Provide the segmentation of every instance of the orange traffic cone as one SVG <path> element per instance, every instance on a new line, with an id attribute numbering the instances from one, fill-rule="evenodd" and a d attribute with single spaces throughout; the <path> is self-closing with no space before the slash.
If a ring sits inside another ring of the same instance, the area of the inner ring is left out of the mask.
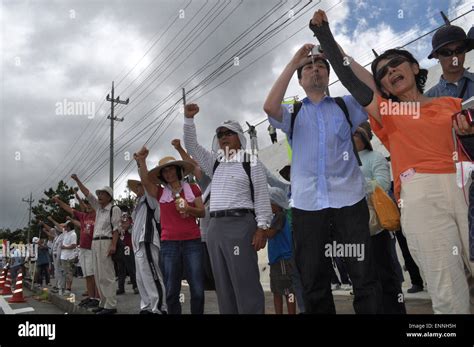
<path id="1" fill-rule="evenodd" d="M 22 271 L 20 268 L 20 271 L 17 277 L 14 292 L 13 290 L 13 295 L 8 301 L 8 303 L 21 303 L 26 302 L 26 301 L 23 296 L 23 288 L 22 290 L 23 284 L 23 278 Z"/>
<path id="2" fill-rule="evenodd" d="M 1 270 L 0 277 L 0 289 L 3 289 L 5 285 L 5 280 L 6 272 L 7 272 L 6 268 L 5 268 Z"/>
<path id="3" fill-rule="evenodd" d="M 11 275 L 10 270 L 8 270 L 6 279 L 5 284 L 3 290 L 0 295 L 8 295 L 12 294 L 11 289 Z"/>

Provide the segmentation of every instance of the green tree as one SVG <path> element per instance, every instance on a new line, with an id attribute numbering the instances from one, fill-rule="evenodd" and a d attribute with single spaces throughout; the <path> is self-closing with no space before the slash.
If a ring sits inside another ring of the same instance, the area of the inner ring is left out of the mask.
<path id="1" fill-rule="evenodd" d="M 43 192 L 46 197 L 39 199 L 38 204 L 31 209 L 35 217 L 32 221 L 32 235 L 37 236 L 40 230 L 39 221 L 42 221 L 46 223 L 51 224 L 47 219 L 48 216 L 52 216 L 57 222 L 62 223 L 66 222 L 66 218 L 68 214 L 52 201 L 52 197 L 58 195 L 61 200 L 67 203 L 74 198 L 74 189 L 61 180 L 55 189 L 51 188 Z M 76 204 L 75 204 L 74 208 L 80 207 Z M 43 234 L 39 237 L 44 237 L 47 235 Z"/>

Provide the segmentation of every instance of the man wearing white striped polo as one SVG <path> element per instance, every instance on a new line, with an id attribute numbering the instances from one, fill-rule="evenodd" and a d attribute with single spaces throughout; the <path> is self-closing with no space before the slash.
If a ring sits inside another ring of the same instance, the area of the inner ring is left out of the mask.
<path id="1" fill-rule="evenodd" d="M 265 247 L 267 239 L 266 235 L 272 215 L 266 176 L 263 166 L 252 152 L 252 156 L 245 154 L 246 142 L 240 123 L 233 121 L 227 121 L 217 128 L 213 143 L 213 153 L 208 151 L 198 144 L 193 117 L 200 111 L 196 104 L 188 104 L 185 108 L 184 133 L 184 142 L 189 154 L 196 160 L 207 175 L 212 178 L 210 204 L 210 221 L 208 230 L 207 243 L 216 286 L 220 314 L 264 314 L 264 294 L 259 278 L 257 251 Z"/>

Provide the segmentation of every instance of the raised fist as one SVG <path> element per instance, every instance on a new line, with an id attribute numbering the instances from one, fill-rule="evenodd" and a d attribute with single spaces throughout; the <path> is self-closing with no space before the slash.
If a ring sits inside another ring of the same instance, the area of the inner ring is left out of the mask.
<path id="1" fill-rule="evenodd" d="M 186 118 L 194 118 L 194 117 L 198 112 L 199 114 L 199 106 L 196 104 L 186 104 L 185 106 L 184 113 Z"/>
<path id="2" fill-rule="evenodd" d="M 182 148 L 181 145 L 180 139 L 173 139 L 171 143 L 173 147 L 177 150 L 181 148 Z"/>

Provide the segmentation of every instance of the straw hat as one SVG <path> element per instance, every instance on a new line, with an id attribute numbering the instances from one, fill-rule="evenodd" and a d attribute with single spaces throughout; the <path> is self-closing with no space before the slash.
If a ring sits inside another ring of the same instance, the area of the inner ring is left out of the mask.
<path id="1" fill-rule="evenodd" d="M 183 178 L 194 171 L 195 165 L 187 161 L 177 160 L 173 157 L 169 156 L 163 158 L 159 161 L 158 166 L 153 169 L 149 172 L 149 177 L 152 182 L 156 184 L 162 183 L 165 184 L 167 183 L 162 179 L 161 174 L 161 170 L 166 167 L 171 166 L 179 166 L 182 170 L 182 178 Z"/>
<path id="2" fill-rule="evenodd" d="M 141 181 L 130 179 L 127 181 L 127 185 L 130 190 L 134 193 L 138 195 L 138 186 L 141 185 Z"/>

